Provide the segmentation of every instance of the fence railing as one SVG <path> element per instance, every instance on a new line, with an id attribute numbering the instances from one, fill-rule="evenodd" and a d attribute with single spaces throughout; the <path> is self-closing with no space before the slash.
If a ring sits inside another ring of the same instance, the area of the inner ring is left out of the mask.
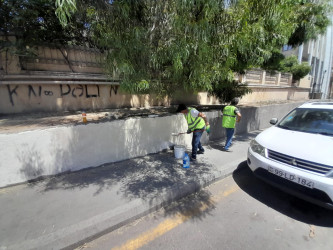
<path id="1" fill-rule="evenodd" d="M 2 75 L 11 74 L 20 74 L 25 72 L 23 71 L 34 72 L 42 71 L 51 72 L 61 72 L 103 74 L 104 68 L 105 54 L 97 49 L 80 46 L 66 46 L 54 44 L 48 44 L 46 45 L 37 47 L 35 56 L 10 56 L 9 53 L 4 52 L 0 53 L 0 74 L 2 71 Z M 260 85 L 283 86 L 292 86 L 292 75 L 287 73 L 273 72 L 266 71 L 259 69 L 253 69 L 247 71 L 245 75 L 239 75 L 238 78 L 241 82 L 245 82 L 251 85 Z"/>
<path id="2" fill-rule="evenodd" d="M 20 60 L 23 70 L 34 71 L 48 70 L 49 71 L 59 71 L 82 72 L 89 72 L 93 73 L 102 72 L 103 67 L 104 55 L 100 51 L 96 49 L 79 46 L 68 46 L 64 47 L 56 46 L 39 46 L 37 52 L 37 57 L 20 57 Z"/>
<path id="3" fill-rule="evenodd" d="M 0 54 L 0 69 L 6 74 L 19 74 L 25 71 L 46 71 L 61 72 L 84 73 L 103 73 L 103 63 L 105 60 L 105 54 L 97 49 L 80 46 L 72 46 L 68 45 L 66 46 L 54 44 L 48 44 L 43 46 L 39 46 L 31 49 L 33 55 L 17 55 L 13 54 L 8 51 L 2 51 Z"/>
<path id="4" fill-rule="evenodd" d="M 244 75 L 240 76 L 240 81 L 244 83 L 246 83 L 250 85 L 264 85 L 283 86 L 291 86 L 292 84 L 292 74 L 286 73 L 274 72 L 270 72 L 258 69 L 248 70 Z"/>

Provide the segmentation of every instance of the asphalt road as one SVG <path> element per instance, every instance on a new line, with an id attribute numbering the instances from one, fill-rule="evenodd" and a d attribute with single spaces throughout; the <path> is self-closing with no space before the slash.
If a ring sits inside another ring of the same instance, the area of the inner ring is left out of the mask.
<path id="1" fill-rule="evenodd" d="M 198 193 L 189 196 L 164 208 L 159 210 L 92 241 L 85 244 L 76 249 L 194 249 L 274 249 L 333 249 L 333 212 L 298 199 L 282 192 L 257 179 L 253 175 L 244 161 L 232 175 L 209 186 Z"/>

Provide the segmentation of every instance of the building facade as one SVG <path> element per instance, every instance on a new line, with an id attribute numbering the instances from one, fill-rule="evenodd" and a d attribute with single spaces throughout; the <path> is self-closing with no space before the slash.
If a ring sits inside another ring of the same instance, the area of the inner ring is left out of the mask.
<path id="1" fill-rule="evenodd" d="M 289 55 L 295 53 L 298 57 L 299 62 L 307 62 L 311 67 L 311 71 L 309 75 L 310 84 L 311 90 L 308 98 L 315 99 L 329 99 L 333 98 L 333 90 L 332 85 L 333 77 L 332 73 L 333 47 L 333 15 L 330 16 L 331 25 L 326 30 L 325 34 L 318 36 L 317 40 L 312 40 L 305 44 L 300 46 L 295 50 L 284 51 L 284 55 Z M 333 1 L 330 1 L 332 6 L 333 5 Z"/>

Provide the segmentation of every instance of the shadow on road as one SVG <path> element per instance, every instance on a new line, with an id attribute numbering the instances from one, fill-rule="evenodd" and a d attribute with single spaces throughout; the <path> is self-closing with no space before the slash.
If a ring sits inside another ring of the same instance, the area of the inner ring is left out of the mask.
<path id="1" fill-rule="evenodd" d="M 198 190 L 201 184 L 201 180 L 210 177 L 211 172 L 214 167 L 210 164 L 204 162 L 192 163 L 189 169 L 182 168 L 182 160 L 175 159 L 172 152 L 166 152 L 164 153 L 154 154 L 115 163 L 107 164 L 103 166 L 60 175 L 37 182 L 30 182 L 30 187 L 39 186 L 40 192 L 57 191 L 79 191 L 90 188 L 94 189 L 93 195 L 96 196 L 104 192 L 108 192 L 116 197 L 112 199 L 119 200 L 123 199 L 126 203 L 134 199 L 139 199 L 153 207 L 157 204 L 165 204 L 166 200 L 170 202 L 193 193 L 193 189 Z M 205 215 L 210 209 L 197 213 L 201 206 L 212 207 L 212 204 L 209 193 L 202 191 L 191 196 L 191 200 L 186 198 L 177 205 L 170 206 L 165 210 L 167 214 L 174 214 L 179 213 L 186 216 L 190 213 L 193 217 L 199 218 Z"/>
<path id="2" fill-rule="evenodd" d="M 174 202 L 164 208 L 165 217 L 168 217 L 176 215 L 182 215 L 182 218 L 184 221 L 188 219 L 195 220 L 203 220 L 206 216 L 212 215 L 211 211 L 215 209 L 215 203 L 212 199 L 210 193 L 204 190 L 200 190 L 200 191 L 192 194 L 181 199 L 176 202 Z"/>
<path id="3" fill-rule="evenodd" d="M 233 178 L 240 188 L 255 199 L 281 213 L 294 219 L 308 224 L 326 227 L 333 227 L 333 211 L 312 204 L 283 192 L 255 177 L 245 161 L 243 161 L 233 173 Z"/>

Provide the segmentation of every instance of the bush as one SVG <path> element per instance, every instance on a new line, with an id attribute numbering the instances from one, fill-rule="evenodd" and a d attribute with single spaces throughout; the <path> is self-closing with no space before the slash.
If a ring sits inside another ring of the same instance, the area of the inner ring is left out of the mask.
<path id="1" fill-rule="evenodd" d="M 307 63 L 301 63 L 303 64 L 299 64 L 292 66 L 290 74 L 291 72 L 293 76 L 293 80 L 297 81 L 304 77 L 310 72 L 311 68 Z"/>
<path id="2" fill-rule="evenodd" d="M 296 56 L 292 55 L 292 56 L 287 57 L 280 62 L 279 69 L 277 70 L 284 72 L 293 73 L 291 72 L 292 67 L 298 64 L 298 60 Z"/>
<path id="3" fill-rule="evenodd" d="M 307 63 L 303 63 L 299 64 L 296 56 L 293 55 L 293 56 L 288 57 L 281 61 L 279 70 L 283 72 L 287 72 L 292 74 L 293 76 L 293 81 L 295 81 L 299 80 L 307 75 L 311 70 L 311 65 L 310 67 Z"/>
<path id="4" fill-rule="evenodd" d="M 251 89 L 245 84 L 242 84 L 234 80 L 233 81 L 223 80 L 225 81 L 220 81 L 213 84 L 213 90 L 209 93 L 219 99 L 220 103 L 232 102 L 231 101 L 232 99 L 236 97 L 241 97 L 248 93 L 251 93 Z"/>

